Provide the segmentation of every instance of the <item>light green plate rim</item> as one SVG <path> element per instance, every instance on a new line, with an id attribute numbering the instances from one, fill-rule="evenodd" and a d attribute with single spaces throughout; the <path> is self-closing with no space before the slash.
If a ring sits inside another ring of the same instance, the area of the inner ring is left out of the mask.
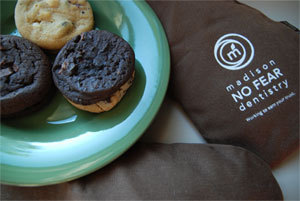
<path id="1" fill-rule="evenodd" d="M 104 149 L 99 149 L 99 151 L 89 156 L 76 161 L 60 165 L 48 167 L 31 167 L 27 164 L 28 167 L 20 166 L 8 165 L 5 156 L 3 159 L 3 150 L 10 146 L 5 143 L 6 138 L 3 133 L 7 126 L 1 122 L 1 150 L 0 154 L 1 164 L 1 183 L 5 184 L 21 186 L 40 186 L 60 183 L 76 179 L 95 171 L 110 163 L 122 154 L 136 142 L 150 124 L 157 112 L 165 96 L 168 84 L 170 72 L 170 56 L 168 42 L 163 28 L 158 18 L 146 2 L 138 0 L 140 1 L 119 1 L 120 4 L 125 4 L 132 3 L 137 9 L 134 10 L 137 12 L 141 12 L 142 14 L 148 22 L 156 42 L 157 49 L 159 56 L 157 59 L 157 69 L 160 71 L 155 74 L 157 82 L 153 86 L 149 85 L 146 74 L 145 88 L 150 87 L 154 88 L 155 92 L 152 97 L 148 97 L 151 102 L 145 112 L 132 127 L 132 128 L 128 133 L 124 133 L 123 137 Z M 99 3 L 95 1 L 91 1 L 91 5 Z M 5 8 L 1 7 L 1 13 L 5 12 Z M 1 23 L 5 23 L 5 19 L 1 18 Z M 143 69 L 143 61 L 140 65 Z M 1 34 L 6 34 L 8 33 L 3 33 L 1 28 Z M 9 27 L 13 25 L 4 25 Z M 145 33 L 146 37 L 149 33 Z"/>

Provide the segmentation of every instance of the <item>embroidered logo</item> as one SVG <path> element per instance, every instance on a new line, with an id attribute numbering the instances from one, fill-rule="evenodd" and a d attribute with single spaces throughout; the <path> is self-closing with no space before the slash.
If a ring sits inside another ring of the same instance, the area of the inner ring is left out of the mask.
<path id="1" fill-rule="evenodd" d="M 245 37 L 239 34 L 233 33 L 229 33 L 219 38 L 215 45 L 214 50 L 214 55 L 217 62 L 224 68 L 230 70 L 238 70 L 244 68 L 248 65 L 250 64 L 253 59 L 254 55 L 254 48 L 251 42 Z"/>

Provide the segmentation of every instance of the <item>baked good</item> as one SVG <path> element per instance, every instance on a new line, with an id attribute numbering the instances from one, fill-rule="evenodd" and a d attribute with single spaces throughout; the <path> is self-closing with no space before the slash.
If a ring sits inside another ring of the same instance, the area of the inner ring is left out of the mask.
<path id="1" fill-rule="evenodd" d="M 52 69 L 53 79 L 56 86 L 67 99 L 72 104 L 77 108 L 91 112 L 98 113 L 112 109 L 121 99 L 131 85 L 134 78 L 134 73 L 135 57 L 134 52 L 129 44 L 122 38 L 110 32 L 102 30 L 94 30 L 80 34 L 71 40 L 61 49 L 56 58 Z"/>
<path id="2" fill-rule="evenodd" d="M 47 95 L 52 85 L 51 70 L 47 57 L 39 47 L 27 40 L 20 37 L 8 35 L 0 35 L 1 42 L 0 49 L 0 87 L 1 95 L 0 99 L 1 109 L 1 117 L 9 117 L 20 113 L 27 109 L 39 104 Z"/>
<path id="3" fill-rule="evenodd" d="M 92 9 L 89 3 L 85 0 L 18 0 L 15 9 L 15 21 L 17 29 L 24 38 L 28 39 L 43 48 L 51 50 L 57 50 L 64 46 L 66 42 L 75 36 L 83 32 L 91 30 L 93 27 L 94 22 Z"/>

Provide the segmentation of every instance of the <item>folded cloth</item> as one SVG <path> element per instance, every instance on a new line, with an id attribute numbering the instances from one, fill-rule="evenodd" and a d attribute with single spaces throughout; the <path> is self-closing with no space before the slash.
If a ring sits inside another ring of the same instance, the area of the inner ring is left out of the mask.
<path id="1" fill-rule="evenodd" d="M 1 200 L 253 200 L 282 200 L 282 194 L 279 186 L 272 174 L 268 165 L 254 154 L 244 149 L 228 145 L 184 144 L 154 144 L 136 143 L 132 148 L 119 158 L 112 163 L 96 172 L 82 178 L 69 182 L 56 185 L 40 187 L 15 187 L 4 185 L 1 186 Z"/>
<path id="2" fill-rule="evenodd" d="M 168 38 L 171 51 L 171 75 L 170 90 L 175 99 L 181 104 L 184 110 L 207 141 L 211 143 L 229 144 L 243 147 L 257 154 L 273 167 L 279 163 L 299 147 L 299 34 L 282 23 L 272 21 L 257 10 L 232 0 L 222 1 L 147 1 L 159 17 L 165 29 Z"/>

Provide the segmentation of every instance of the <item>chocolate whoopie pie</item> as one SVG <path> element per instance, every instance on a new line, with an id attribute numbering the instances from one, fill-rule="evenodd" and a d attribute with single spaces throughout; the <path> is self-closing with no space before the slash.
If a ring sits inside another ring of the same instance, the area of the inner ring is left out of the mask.
<path id="1" fill-rule="evenodd" d="M 0 52 L 0 87 L 1 95 L 0 99 L 1 107 L 1 117 L 11 117 L 24 112 L 25 111 L 29 111 L 39 105 L 48 94 L 51 88 L 52 83 L 51 74 L 51 70 L 47 56 L 43 52 L 39 47 L 26 39 L 20 37 L 8 35 L 0 35 L 1 39 Z"/>
<path id="2" fill-rule="evenodd" d="M 56 86 L 72 105 L 80 109 L 91 112 L 98 113 L 112 109 L 122 98 L 132 83 L 134 76 L 135 55 L 130 45 L 122 38 L 110 32 L 102 30 L 92 30 L 94 31 L 85 32 L 71 39 L 60 51 L 56 58 L 52 69 L 53 79 Z"/>

